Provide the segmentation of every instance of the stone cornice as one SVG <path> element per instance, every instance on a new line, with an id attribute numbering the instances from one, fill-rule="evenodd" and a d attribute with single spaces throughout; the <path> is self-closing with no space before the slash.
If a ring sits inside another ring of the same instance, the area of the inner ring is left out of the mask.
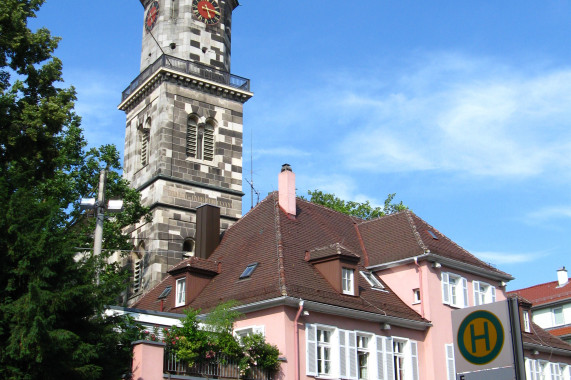
<path id="1" fill-rule="evenodd" d="M 220 97 L 244 103 L 253 96 L 252 92 L 243 90 L 195 76 L 175 71 L 165 67 L 161 67 L 143 83 L 137 89 L 118 105 L 118 109 L 123 111 L 128 112 L 147 96 L 147 95 L 164 82 L 170 82 L 198 91 Z"/>

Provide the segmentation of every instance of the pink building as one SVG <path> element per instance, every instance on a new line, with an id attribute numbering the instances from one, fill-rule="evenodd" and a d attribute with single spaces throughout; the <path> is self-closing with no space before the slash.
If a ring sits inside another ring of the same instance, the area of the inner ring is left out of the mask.
<path id="1" fill-rule="evenodd" d="M 200 248 L 201 242 L 197 240 L 197 256 L 184 261 L 169 270 L 169 274 L 162 282 L 142 297 L 134 307 L 156 317 L 171 317 L 187 308 L 200 309 L 207 312 L 222 301 L 235 300 L 241 304 L 237 309 L 246 316 L 235 324 L 235 333 L 263 332 L 268 342 L 277 345 L 283 358 L 278 379 L 305 379 L 322 378 L 404 380 L 455 380 L 453 339 L 451 320 L 451 310 L 506 299 L 505 286 L 511 276 L 479 260 L 409 210 L 368 221 L 363 221 L 295 197 L 295 174 L 285 164 L 279 178 L 279 191 L 271 194 L 227 231 L 218 245 L 211 248 Z M 529 379 L 570 379 L 571 347 L 535 325 L 526 324 L 523 328 Z M 215 209 L 210 205 L 198 213 L 199 239 L 219 242 Z M 135 364 L 141 369 L 141 363 L 154 360 L 162 363 L 162 347 L 141 343 L 136 346 Z M 167 378 L 160 366 L 150 367 L 154 374 L 137 372 L 135 379 Z M 523 315 L 530 305 L 523 302 L 521 306 Z M 143 353 L 148 356 L 141 362 Z"/>

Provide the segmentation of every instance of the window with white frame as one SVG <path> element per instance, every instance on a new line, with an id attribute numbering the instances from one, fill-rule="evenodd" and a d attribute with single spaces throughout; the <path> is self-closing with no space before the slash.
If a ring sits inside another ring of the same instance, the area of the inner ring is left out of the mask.
<path id="1" fill-rule="evenodd" d="M 373 355 L 370 355 L 370 351 L 371 347 L 370 342 L 370 336 L 366 335 L 357 334 L 357 355 L 358 375 L 358 379 L 369 379 L 369 358 Z"/>
<path id="2" fill-rule="evenodd" d="M 238 328 L 234 330 L 234 336 L 241 339 L 242 338 L 246 336 L 250 336 L 256 334 L 266 335 L 265 334 L 265 326 L 261 325 L 262 326 L 250 326 L 246 327 Z"/>
<path id="3" fill-rule="evenodd" d="M 454 345 L 452 344 L 445 344 L 446 361 L 447 375 L 447 380 L 456 380 L 455 362 L 454 355 Z"/>
<path id="4" fill-rule="evenodd" d="M 540 361 L 536 362 L 538 363 L 538 371 L 539 375 L 538 379 L 541 380 L 547 380 L 549 375 L 549 368 L 550 370 L 549 362 L 540 360 Z"/>
<path id="5" fill-rule="evenodd" d="M 461 308 L 469 306 L 468 301 L 467 280 L 460 276 L 452 273 L 444 272 L 441 274 L 442 278 L 442 287 L 443 303 L 452 306 Z"/>
<path id="6" fill-rule="evenodd" d="M 332 336 L 333 332 L 331 330 L 323 329 L 317 329 L 317 373 L 320 375 L 331 375 L 333 371 L 332 370 Z"/>
<path id="7" fill-rule="evenodd" d="M 565 324 L 564 316 L 562 307 L 552 308 L 553 320 L 553 325 L 556 326 L 560 326 Z"/>
<path id="8" fill-rule="evenodd" d="M 401 340 L 393 339 L 393 358 L 394 380 L 405 380 L 405 357 L 404 350 L 406 342 Z"/>
<path id="9" fill-rule="evenodd" d="M 185 278 L 181 278 L 176 280 L 176 298 L 175 307 L 184 306 L 186 301 L 186 282 Z"/>
<path id="10" fill-rule="evenodd" d="M 354 295 L 354 270 L 352 269 L 346 268 L 342 268 L 342 290 L 343 294 L 345 294 Z"/>
<path id="11" fill-rule="evenodd" d="M 473 281 L 474 304 L 475 306 L 480 305 L 491 303 L 496 301 L 496 291 L 495 287 L 487 283 L 479 281 Z"/>
<path id="12" fill-rule="evenodd" d="M 316 377 L 350 379 L 380 379 L 419 380 L 417 342 L 406 338 L 383 337 L 370 333 L 352 331 L 339 329 L 335 327 L 310 324 L 306 324 L 306 375 Z M 399 377 L 394 377 L 397 372 Z"/>
<path id="13" fill-rule="evenodd" d="M 413 304 L 419 304 L 421 301 L 421 296 L 420 289 L 416 288 L 418 289 L 413 289 Z"/>
<path id="14" fill-rule="evenodd" d="M 561 368 L 559 363 L 550 363 L 551 369 L 550 367 L 551 373 L 551 380 L 563 380 Z"/>
<path id="15" fill-rule="evenodd" d="M 361 274 L 371 286 L 372 289 L 381 290 L 385 289 L 384 288 L 384 287 L 380 281 L 378 279 L 372 272 L 366 271 L 360 271 Z"/>
<path id="16" fill-rule="evenodd" d="M 523 310 L 523 317 L 524 327 L 524 331 L 529 333 L 531 329 L 530 328 L 530 322 L 529 311 L 525 310 L 524 312 Z"/>

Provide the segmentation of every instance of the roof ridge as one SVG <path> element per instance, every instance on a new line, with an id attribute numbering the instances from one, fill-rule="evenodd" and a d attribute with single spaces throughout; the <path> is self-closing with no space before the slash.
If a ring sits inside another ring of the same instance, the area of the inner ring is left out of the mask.
<path id="1" fill-rule="evenodd" d="M 374 222 L 379 220 L 388 218 L 394 216 L 400 215 L 404 213 L 411 212 L 411 211 L 407 209 L 407 210 L 400 211 L 383 215 L 379 216 L 375 218 L 369 219 L 358 219 L 362 222 L 356 224 L 361 225 L 371 222 Z"/>
<path id="2" fill-rule="evenodd" d="M 421 249 L 425 252 L 429 249 L 422 239 L 416 227 L 416 225 L 411 215 L 413 211 L 407 210 L 405 210 L 404 213 L 406 216 L 413 233 L 414 236 Z"/>
<path id="3" fill-rule="evenodd" d="M 441 232 L 436 228 L 419 216 L 414 213 L 414 212 L 407 210 L 408 211 L 417 218 L 425 224 L 431 229 L 437 232 L 444 238 L 453 245 L 465 253 L 469 255 L 490 268 L 498 272 L 506 273 L 498 269 L 493 265 L 479 258 L 457 243 L 446 235 Z"/>
<path id="4" fill-rule="evenodd" d="M 511 292 L 517 292 L 530 289 L 539 287 L 544 286 L 551 284 L 554 284 L 558 282 L 557 280 L 548 282 L 545 283 L 537 284 L 524 288 L 522 288 L 510 291 Z M 571 282 L 571 281 L 569 282 L 570 284 Z"/>
<path id="5" fill-rule="evenodd" d="M 280 291 L 283 296 L 287 296 L 287 288 L 285 282 L 285 274 L 283 256 L 283 243 L 281 234 L 280 221 L 280 212 L 279 199 L 276 195 L 276 192 L 271 193 L 274 203 L 274 225 L 276 237 L 276 247 L 278 263 L 278 283 Z"/>
<path id="6" fill-rule="evenodd" d="M 346 214 L 342 212 L 333 209 L 324 205 L 312 202 L 300 196 L 297 196 L 296 199 L 316 207 L 321 208 L 330 212 L 333 212 L 346 217 L 355 222 L 365 221 L 363 219 L 353 215 Z"/>

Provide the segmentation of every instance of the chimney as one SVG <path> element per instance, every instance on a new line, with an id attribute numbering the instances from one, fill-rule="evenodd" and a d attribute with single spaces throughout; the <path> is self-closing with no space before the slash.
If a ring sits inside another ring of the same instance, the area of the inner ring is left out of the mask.
<path id="1" fill-rule="evenodd" d="M 296 204 L 295 181 L 295 175 L 292 170 L 290 164 L 283 164 L 278 178 L 279 198 L 279 204 L 282 209 L 288 214 L 295 216 L 296 214 Z"/>
<path id="2" fill-rule="evenodd" d="M 563 286 L 567 284 L 568 280 L 568 275 L 567 271 L 564 266 L 563 267 L 557 270 L 558 285 L 561 286 Z"/>
<path id="3" fill-rule="evenodd" d="M 203 259 L 208 259 L 220 242 L 220 208 L 209 204 L 205 204 L 197 208 L 196 215 L 196 228 L 195 257 Z"/>

